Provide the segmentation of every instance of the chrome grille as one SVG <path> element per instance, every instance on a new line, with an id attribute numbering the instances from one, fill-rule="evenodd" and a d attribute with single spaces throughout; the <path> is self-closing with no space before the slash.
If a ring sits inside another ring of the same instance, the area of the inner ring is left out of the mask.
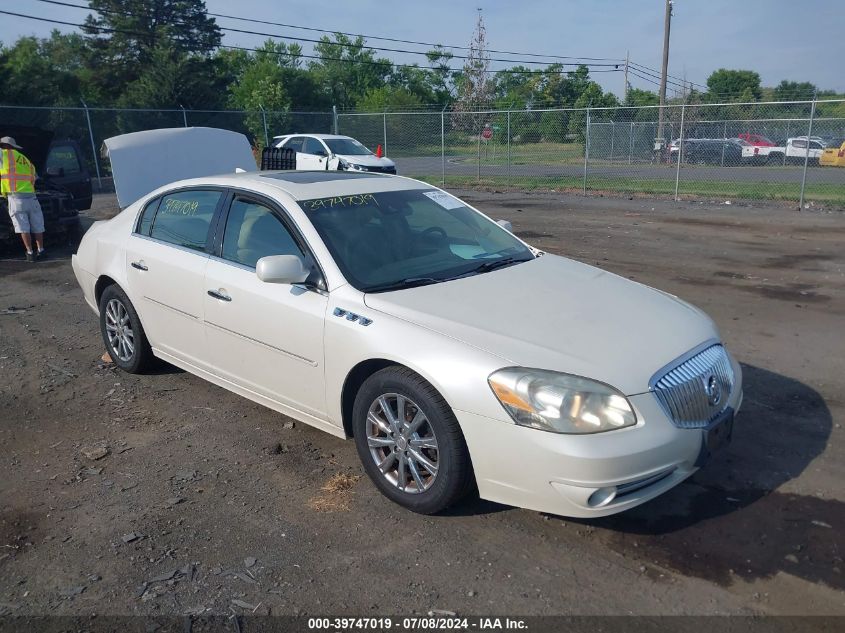
<path id="1" fill-rule="evenodd" d="M 734 385 L 734 375 L 728 354 L 722 345 L 715 344 L 685 360 L 657 379 L 653 384 L 654 392 L 667 414 L 675 425 L 682 428 L 698 428 L 706 426 L 725 410 Z"/>

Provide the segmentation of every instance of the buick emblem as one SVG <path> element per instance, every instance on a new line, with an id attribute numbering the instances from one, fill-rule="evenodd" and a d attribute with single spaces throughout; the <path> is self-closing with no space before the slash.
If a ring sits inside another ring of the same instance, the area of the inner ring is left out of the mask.
<path id="1" fill-rule="evenodd" d="M 711 374 L 707 379 L 705 385 L 705 392 L 710 406 L 716 406 L 721 402 L 722 392 L 721 386 L 716 376 Z"/>

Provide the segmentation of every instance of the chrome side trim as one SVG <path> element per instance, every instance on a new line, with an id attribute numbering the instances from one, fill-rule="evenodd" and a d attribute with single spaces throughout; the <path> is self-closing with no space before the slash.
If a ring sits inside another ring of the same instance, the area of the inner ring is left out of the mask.
<path id="1" fill-rule="evenodd" d="M 361 325 L 366 327 L 373 323 L 372 319 L 367 318 L 357 314 L 353 313 L 338 307 L 333 310 L 333 316 L 342 318 L 345 317 L 349 321 L 357 321 Z"/>
<path id="2" fill-rule="evenodd" d="M 144 295 L 143 298 L 148 301 L 184 316 L 188 317 L 195 320 L 199 321 L 201 319 L 197 316 L 183 311 L 178 309 L 154 299 L 148 296 Z"/>
<path id="3" fill-rule="evenodd" d="M 617 492 L 615 498 L 616 499 L 632 493 L 654 484 L 664 479 L 672 474 L 677 469 L 674 467 L 643 479 L 623 484 L 617 486 Z"/>

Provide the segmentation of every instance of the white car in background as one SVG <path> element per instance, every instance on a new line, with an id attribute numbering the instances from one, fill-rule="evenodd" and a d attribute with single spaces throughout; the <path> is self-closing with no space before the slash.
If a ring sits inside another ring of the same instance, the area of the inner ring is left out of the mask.
<path id="1" fill-rule="evenodd" d="M 396 165 L 391 159 L 377 156 L 357 140 L 347 136 L 323 134 L 293 134 L 295 135 L 278 136 L 273 139 L 274 147 L 280 148 L 284 147 L 296 150 L 296 170 L 342 170 L 396 174 Z"/>
<path id="2" fill-rule="evenodd" d="M 117 366 L 131 373 L 143 371 L 156 356 L 242 396 L 342 438 L 353 437 L 365 471 L 383 494 L 414 512 L 440 512 L 476 487 L 483 499 L 563 515 L 594 518 L 637 506 L 682 482 L 729 440 L 742 397 L 740 366 L 727 351 L 711 318 L 672 295 L 576 261 L 538 251 L 457 197 L 425 183 L 401 177 L 349 172 L 256 172 L 249 144 L 241 134 L 204 128 L 178 128 L 123 135 L 106 141 L 122 212 L 110 221 L 94 223 L 71 261 L 86 302 L 99 317 L 103 339 Z"/>

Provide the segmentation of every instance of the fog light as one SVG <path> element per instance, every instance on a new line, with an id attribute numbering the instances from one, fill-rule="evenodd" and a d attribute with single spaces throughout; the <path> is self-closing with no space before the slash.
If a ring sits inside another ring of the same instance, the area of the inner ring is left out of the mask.
<path id="1" fill-rule="evenodd" d="M 587 501 L 588 505 L 595 508 L 604 506 L 610 503 L 615 497 L 617 493 L 617 488 L 615 487 L 606 487 L 597 490 L 591 494 Z"/>

